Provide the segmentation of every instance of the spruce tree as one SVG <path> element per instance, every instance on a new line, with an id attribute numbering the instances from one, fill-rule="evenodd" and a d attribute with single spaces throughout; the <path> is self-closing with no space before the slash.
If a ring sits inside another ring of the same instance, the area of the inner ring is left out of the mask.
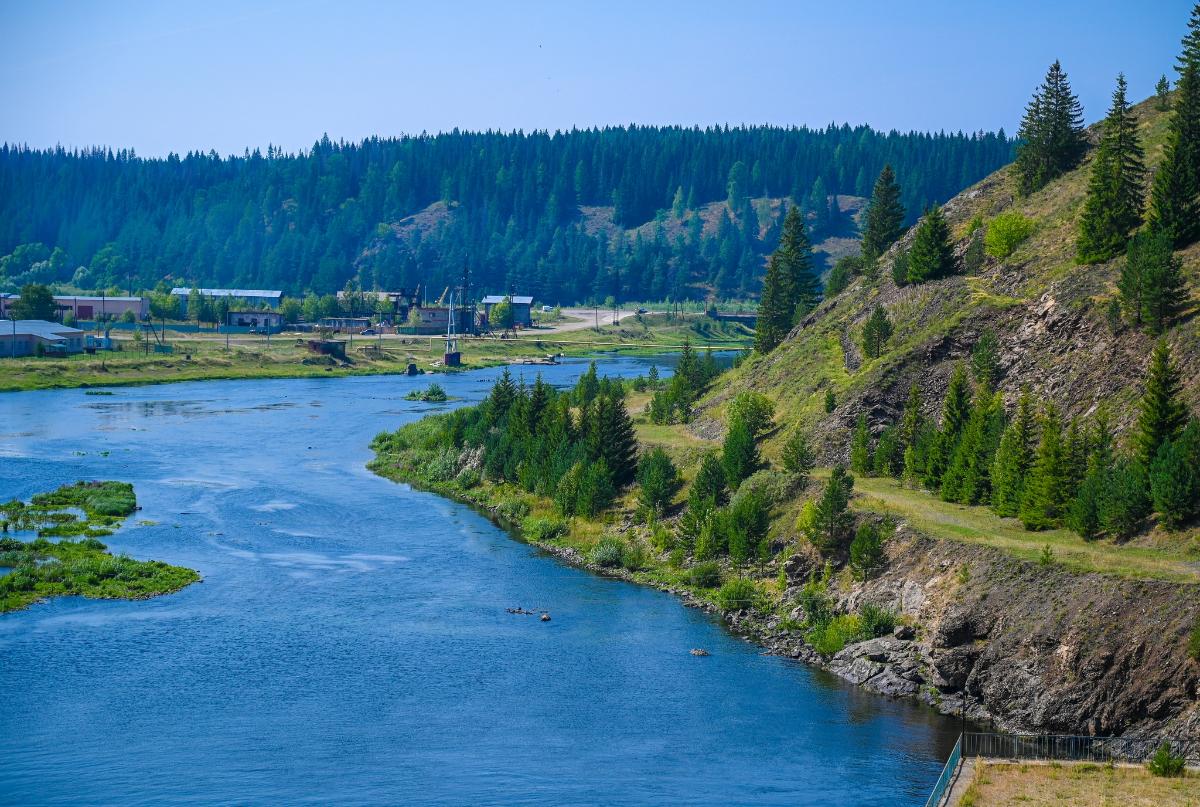
<path id="1" fill-rule="evenodd" d="M 731 491 L 736 491 L 741 483 L 758 469 L 761 461 L 752 431 L 744 421 L 736 417 L 731 420 L 723 445 L 722 465 L 725 472 L 726 482 Z"/>
<path id="2" fill-rule="evenodd" d="M 1155 85 L 1156 97 L 1156 109 L 1159 111 L 1168 111 L 1170 107 L 1168 95 L 1170 91 L 1170 83 L 1165 74 L 1163 74 Z"/>
<path id="3" fill-rule="evenodd" d="M 851 469 L 857 473 L 865 475 L 869 474 L 872 468 L 870 448 L 870 435 L 865 414 L 860 412 L 852 435 L 850 457 Z"/>
<path id="4" fill-rule="evenodd" d="M 893 332 L 893 326 L 884 308 L 877 304 L 874 310 L 865 323 L 862 330 L 862 345 L 864 354 L 869 358 L 878 358 L 883 352 L 886 344 Z"/>
<path id="5" fill-rule="evenodd" d="M 896 182 L 894 172 L 891 165 L 885 165 L 875 183 L 870 201 L 866 213 L 866 226 L 862 241 L 863 257 L 868 261 L 875 261 L 902 235 L 905 211 L 900 199 L 900 188 Z"/>
<path id="6" fill-rule="evenodd" d="M 1029 194 L 1043 187 L 1049 182 L 1077 165 L 1088 147 L 1083 126 L 1083 112 L 1077 98 L 1072 92 L 1066 75 L 1057 59 L 1049 69 L 1042 85 L 1035 93 L 1025 112 L 1018 134 L 1022 142 L 1018 148 L 1016 165 L 1021 193 Z"/>
<path id="7" fill-rule="evenodd" d="M 710 498 L 718 505 L 725 504 L 727 491 L 725 472 L 720 458 L 715 452 L 709 452 L 703 457 L 690 491 L 701 498 Z"/>
<path id="8" fill-rule="evenodd" d="M 1164 233 L 1140 233 L 1131 241 L 1127 265 L 1135 264 L 1141 287 L 1141 309 L 1138 321 L 1143 322 L 1150 333 L 1157 335 L 1164 331 L 1183 306 L 1187 296 L 1187 290 L 1182 271 L 1182 259 L 1173 253 L 1168 236 Z"/>
<path id="9" fill-rule="evenodd" d="M 803 218 L 798 208 L 793 205 L 785 218 L 779 246 L 774 254 L 779 262 L 781 271 L 788 278 L 786 287 L 792 296 L 786 301 L 791 307 L 785 333 L 805 314 L 819 303 L 821 290 L 819 275 L 814 266 L 811 244 L 806 234 Z"/>
<path id="10" fill-rule="evenodd" d="M 1033 461 L 1035 429 L 1031 391 L 1027 388 L 1022 391 L 1015 416 L 1004 431 L 991 471 L 992 487 L 991 507 L 1000 516 L 1009 517 L 1018 515 L 1023 497 L 1026 478 Z"/>
<path id="11" fill-rule="evenodd" d="M 1196 4 L 1188 24 L 1189 30 L 1183 41 L 1183 50 L 1178 61 L 1179 79 L 1176 84 L 1174 109 L 1170 119 L 1164 155 L 1153 180 L 1149 224 L 1154 231 L 1166 233 L 1176 247 L 1185 246 L 1200 237 L 1200 4 Z"/>
<path id="12" fill-rule="evenodd" d="M 1149 468 L 1164 440 L 1174 440 L 1183 428 L 1187 419 L 1186 408 L 1179 399 L 1181 386 L 1179 374 L 1172 364 L 1169 346 L 1164 339 L 1160 339 L 1153 350 L 1148 371 L 1145 391 L 1141 400 L 1135 432 L 1136 456 L 1145 468 Z"/>
<path id="13" fill-rule="evenodd" d="M 1142 185 L 1145 169 L 1137 132 L 1137 123 L 1126 100 L 1127 86 L 1124 75 L 1119 74 L 1109 113 L 1103 124 L 1101 139 L 1094 158 L 1076 246 L 1077 262 L 1085 264 L 1102 262 L 1118 254 L 1124 247 L 1130 232 L 1140 225 L 1144 200 Z"/>
<path id="14" fill-rule="evenodd" d="M 791 304 L 794 295 L 791 289 L 790 278 L 785 272 L 777 255 L 772 255 L 769 260 L 757 314 L 755 341 L 755 350 L 763 355 L 776 348 L 791 329 L 791 320 L 794 308 Z"/>
<path id="15" fill-rule="evenodd" d="M 1019 513 L 1020 519 L 1027 530 L 1039 530 L 1051 528 L 1057 524 L 1068 503 L 1068 475 L 1061 423 L 1057 410 L 1052 404 L 1047 404 L 1039 421 L 1040 438 L 1036 455 L 1026 481 Z"/>
<path id="16" fill-rule="evenodd" d="M 1163 440 L 1149 470 L 1151 497 L 1160 522 L 1165 527 L 1170 530 L 1178 529 L 1200 511 L 1200 471 L 1194 464 L 1195 458 L 1188 449 L 1189 439 L 1194 440 L 1200 439 L 1200 427 L 1194 419 L 1178 440 Z M 1187 433 L 1190 429 L 1196 436 Z"/>
<path id="17" fill-rule="evenodd" d="M 898 449 L 903 457 L 907 449 L 914 444 L 923 424 L 923 419 L 921 411 L 921 402 L 920 389 L 915 381 L 910 386 L 909 394 L 902 412 L 897 431 Z"/>
<path id="18" fill-rule="evenodd" d="M 842 542 L 852 522 L 852 517 L 847 509 L 855 478 L 848 474 L 843 466 L 839 465 L 833 468 L 822 496 L 816 503 L 813 535 L 817 548 L 824 552 L 835 550 Z"/>
<path id="19" fill-rule="evenodd" d="M 992 491 L 991 471 L 1004 428 L 1004 415 L 1001 398 L 985 385 L 980 385 L 968 420 L 944 478 L 941 493 L 943 499 L 968 504 L 976 504 L 989 500 Z"/>
<path id="20" fill-rule="evenodd" d="M 951 242 L 949 227 L 939 206 L 935 205 L 926 212 L 918 226 L 908 253 L 908 282 L 919 283 L 947 276 L 957 271 L 958 266 Z"/>

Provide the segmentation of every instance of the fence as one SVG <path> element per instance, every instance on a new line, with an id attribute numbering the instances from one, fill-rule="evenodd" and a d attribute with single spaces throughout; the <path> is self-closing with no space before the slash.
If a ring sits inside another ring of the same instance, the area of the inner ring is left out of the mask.
<path id="1" fill-rule="evenodd" d="M 938 781 L 926 803 L 926 807 L 937 807 L 940 803 L 952 782 L 957 771 L 962 753 L 963 737 L 960 735 L 943 769 Z"/>
<path id="2" fill-rule="evenodd" d="M 1158 742 L 1144 738 L 1056 735 L 1008 735 L 993 733 L 967 732 L 962 735 L 962 755 L 968 757 L 1096 762 L 1142 762 L 1150 758 L 1158 746 Z M 1196 755 L 1200 748 L 1183 749 L 1188 764 L 1200 764 L 1200 759 Z"/>

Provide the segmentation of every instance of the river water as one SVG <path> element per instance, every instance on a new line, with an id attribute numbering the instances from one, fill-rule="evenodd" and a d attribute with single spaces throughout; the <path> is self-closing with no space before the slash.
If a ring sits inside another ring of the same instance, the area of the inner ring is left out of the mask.
<path id="1" fill-rule="evenodd" d="M 518 542 L 472 510 L 373 476 L 365 469 L 372 435 L 444 407 L 401 400 L 430 379 L 362 378 L 202 382 L 120 389 L 105 398 L 70 390 L 0 395 L 0 498 L 25 497 L 83 477 L 132 481 L 143 509 L 107 541 L 113 551 L 197 568 L 205 579 L 177 594 L 139 602 L 59 598 L 0 618 L 0 804 L 653 804 L 922 805 L 956 733 L 957 724 L 918 705 L 875 697 L 792 661 L 771 657 L 728 634 L 715 619 L 657 591 L 580 572 Z M 436 379 L 453 395 L 472 402 L 485 395 L 498 371 L 480 371 Z M 648 361 L 614 358 L 601 371 L 624 376 L 646 371 Z M 541 370 L 552 383 L 571 384 L 583 365 L 570 363 Z M 510 605 L 550 611 L 553 621 L 507 614 Z M 707 648 L 711 657 L 693 658 L 692 647 Z"/>

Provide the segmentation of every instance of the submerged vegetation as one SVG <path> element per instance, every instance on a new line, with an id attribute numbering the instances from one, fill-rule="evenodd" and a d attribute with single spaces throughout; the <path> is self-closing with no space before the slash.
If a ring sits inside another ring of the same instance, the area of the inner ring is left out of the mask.
<path id="1" fill-rule="evenodd" d="M 124 555 L 112 556 L 98 537 L 110 535 L 137 507 L 132 484 L 106 481 L 66 484 L 54 492 L 35 495 L 28 504 L 17 500 L 0 505 L 0 566 L 12 570 L 0 578 L 0 613 L 18 610 L 46 597 L 73 595 L 105 599 L 140 599 L 173 592 L 201 579 L 195 571 L 157 561 L 138 561 Z M 36 532 L 36 538 L 26 542 L 15 536 L 23 532 Z M 79 540 L 48 541 L 49 537 L 85 536 Z"/>

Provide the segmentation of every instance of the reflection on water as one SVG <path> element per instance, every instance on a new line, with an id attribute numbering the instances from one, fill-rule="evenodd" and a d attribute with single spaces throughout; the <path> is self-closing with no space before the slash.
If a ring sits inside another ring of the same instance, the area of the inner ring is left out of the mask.
<path id="1" fill-rule="evenodd" d="M 465 507 L 373 477 L 365 468 L 373 435 L 440 406 L 402 400 L 428 378 L 377 377 L 192 383 L 117 390 L 114 399 L 94 402 L 75 389 L 0 396 L 0 498 L 23 497 L 84 477 L 134 481 L 148 526 L 129 526 L 106 540 L 114 551 L 196 567 L 205 580 L 175 595 L 139 602 L 58 599 L 0 619 L 0 804 L 240 803 L 473 804 L 692 804 L 921 805 L 958 727 L 922 706 L 878 698 L 795 662 L 769 657 L 668 595 L 574 570 L 519 543 Z M 498 370 L 439 377 L 448 394 L 471 402 L 482 398 Z M 552 384 L 571 385 L 583 364 L 539 368 Z M 630 376 L 647 370 L 649 362 L 611 360 L 601 370 Z M 550 610 L 551 622 L 505 612 L 515 606 Z M 711 657 L 693 658 L 691 647 L 706 647 Z"/>

